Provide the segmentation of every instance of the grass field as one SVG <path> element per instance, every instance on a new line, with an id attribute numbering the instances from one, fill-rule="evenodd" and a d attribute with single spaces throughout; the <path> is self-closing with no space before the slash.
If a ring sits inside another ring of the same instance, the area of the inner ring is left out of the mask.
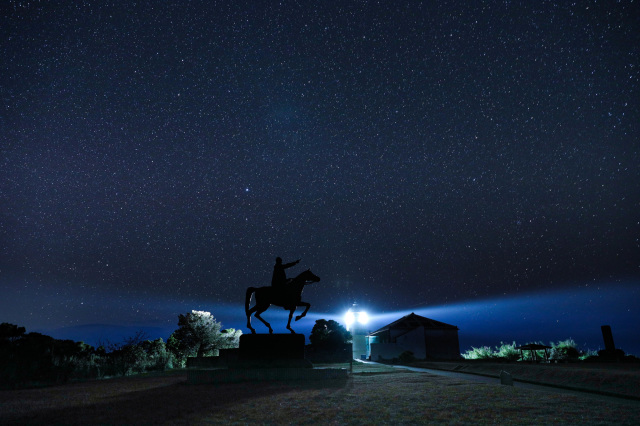
<path id="1" fill-rule="evenodd" d="M 613 394 L 640 399 L 640 363 L 579 363 L 557 364 L 534 364 L 518 362 L 500 363 L 491 362 L 463 361 L 461 362 L 418 362 L 411 365 L 418 367 L 432 368 L 485 375 L 497 378 L 503 370 L 511 374 L 513 378 L 536 383 L 542 383 L 565 387 L 581 389 L 608 394 Z"/>
<path id="2" fill-rule="evenodd" d="M 433 423 L 460 424 L 637 424 L 640 413 L 640 403 L 630 402 L 612 403 L 586 397 L 545 392 L 529 391 L 507 386 L 482 384 L 423 373 L 416 373 L 378 365 L 364 365 L 357 363 L 350 378 L 345 381 L 302 383 L 220 384 L 188 385 L 184 371 L 172 372 L 151 376 L 138 376 L 72 384 L 48 388 L 0 392 L 0 424 L 290 424 L 410 424 Z"/>

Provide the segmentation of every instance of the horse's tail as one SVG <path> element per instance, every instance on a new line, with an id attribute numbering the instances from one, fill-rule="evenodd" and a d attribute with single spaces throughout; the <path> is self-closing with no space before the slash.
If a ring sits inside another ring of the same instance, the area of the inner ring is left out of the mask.
<path id="1" fill-rule="evenodd" d="M 246 292 L 245 305 L 245 313 L 248 313 L 252 295 L 255 291 L 257 289 L 253 287 L 249 287 Z"/>

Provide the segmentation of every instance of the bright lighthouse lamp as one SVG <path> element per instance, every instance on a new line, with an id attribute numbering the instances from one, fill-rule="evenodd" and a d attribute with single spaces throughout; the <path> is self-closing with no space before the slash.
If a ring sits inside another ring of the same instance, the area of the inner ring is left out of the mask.
<path id="1" fill-rule="evenodd" d="M 349 330 L 351 326 L 355 321 L 355 317 L 354 313 L 350 310 L 348 310 L 344 317 L 344 321 L 347 327 L 347 330 Z"/>
<path id="2" fill-rule="evenodd" d="M 354 313 L 350 308 L 344 316 L 344 321 L 347 327 L 347 330 L 350 330 L 351 326 L 357 321 L 359 324 L 364 325 L 368 323 L 369 319 L 368 315 L 365 311 L 356 312 Z"/>

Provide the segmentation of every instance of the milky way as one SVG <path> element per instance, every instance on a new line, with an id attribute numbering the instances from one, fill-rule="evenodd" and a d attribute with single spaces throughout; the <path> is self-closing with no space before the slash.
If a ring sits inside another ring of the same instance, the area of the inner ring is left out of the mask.
<path id="1" fill-rule="evenodd" d="M 639 94 L 640 12 L 637 2 L 363 2 L 114 2 L 62 2 L 10 1 L 0 9 L 0 279 L 2 320 L 33 327 L 106 322 L 177 322 L 175 315 L 165 318 L 150 301 L 162 298 L 182 312 L 190 300 L 204 307 L 242 303 L 246 286 L 269 285 L 275 256 L 302 262 L 288 271 L 292 276 L 310 267 L 323 281 L 304 292 L 314 309 L 332 313 L 354 301 L 385 311 L 563 288 L 574 290 L 603 283 L 640 282 L 640 121 Z"/>

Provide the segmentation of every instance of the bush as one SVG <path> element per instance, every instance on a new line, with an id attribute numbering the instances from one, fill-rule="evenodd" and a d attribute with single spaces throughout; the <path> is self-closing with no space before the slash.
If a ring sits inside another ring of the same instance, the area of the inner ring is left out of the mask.
<path id="1" fill-rule="evenodd" d="M 521 360 L 524 361 L 531 361 L 531 351 L 524 351 L 521 358 L 520 350 L 516 348 L 516 342 L 509 344 L 501 342 L 501 346 L 497 347 L 493 350 L 488 346 L 478 348 L 473 347 L 461 356 L 466 359 L 491 359 L 513 361 Z M 560 360 L 564 361 L 573 360 L 583 360 L 597 355 L 594 351 L 587 351 L 583 353 L 578 350 L 575 341 L 570 338 L 565 340 L 550 344 L 551 348 L 549 355 L 549 360 Z M 536 351 L 538 359 L 544 359 L 544 350 Z M 534 343 L 542 344 L 540 341 Z"/>
<path id="2" fill-rule="evenodd" d="M 515 341 L 510 344 L 506 344 L 501 341 L 501 346 L 496 348 L 496 352 L 493 353 L 494 357 L 504 360 L 511 361 L 516 361 L 520 358 L 521 354 L 519 349 L 516 349 L 516 345 Z"/>
<path id="3" fill-rule="evenodd" d="M 560 341 L 556 343 L 551 342 L 552 349 L 550 351 L 550 360 L 559 360 L 563 361 L 574 360 L 578 360 L 580 356 L 580 351 L 576 347 L 577 345 L 573 339 L 570 338 L 563 341 Z"/>
<path id="4" fill-rule="evenodd" d="M 407 364 L 412 363 L 417 361 L 417 360 L 412 351 L 405 351 L 399 355 L 398 360 L 399 364 Z"/>
<path id="5" fill-rule="evenodd" d="M 415 362 L 419 360 L 413 355 L 415 354 L 411 351 L 403 351 L 399 356 L 388 359 L 379 356 L 377 362 L 394 365 L 406 365 Z"/>
<path id="6" fill-rule="evenodd" d="M 478 359 L 493 359 L 494 357 L 490 346 L 484 346 L 479 348 L 473 347 L 461 356 L 464 357 L 462 358 L 475 360 Z"/>
<path id="7" fill-rule="evenodd" d="M 143 366 L 146 371 L 163 371 L 172 367 L 173 363 L 173 355 L 168 351 L 162 338 L 159 338 L 153 341 L 147 340 L 140 344 L 145 354 L 143 358 L 144 364 Z"/>
<path id="8" fill-rule="evenodd" d="M 582 351 L 578 359 L 582 361 L 594 358 L 596 358 L 598 354 L 597 351 L 593 350 L 587 350 L 583 352 Z"/>

